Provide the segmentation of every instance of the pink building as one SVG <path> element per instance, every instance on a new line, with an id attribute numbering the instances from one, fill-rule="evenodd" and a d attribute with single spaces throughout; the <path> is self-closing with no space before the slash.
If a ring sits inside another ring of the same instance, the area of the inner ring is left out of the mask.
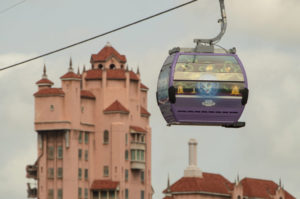
<path id="1" fill-rule="evenodd" d="M 37 82 L 38 90 L 34 95 L 35 99 L 35 129 L 38 135 L 37 147 L 38 157 L 35 164 L 27 166 L 27 177 L 37 179 L 37 187 L 33 188 L 28 183 L 28 193 L 29 197 L 45 199 L 151 199 L 153 192 L 151 184 L 151 129 L 149 125 L 149 118 L 150 114 L 147 110 L 147 87 L 141 83 L 139 69 L 136 73 L 126 68 L 126 57 L 118 52 L 108 43 L 100 52 L 91 56 L 91 69 L 75 74 L 72 67 L 71 59 L 68 72 L 60 77 L 61 81 L 61 88 L 52 88 L 53 84 L 47 77 L 45 67 L 42 79 Z"/>
<path id="2" fill-rule="evenodd" d="M 189 165 L 184 172 L 184 177 L 183 177 L 171 185 L 170 186 L 169 179 L 167 188 L 163 192 L 165 195 L 164 199 L 223 199 L 227 198 L 234 199 L 296 199 L 284 189 L 279 182 L 279 185 L 278 185 L 272 181 L 268 180 L 249 178 L 245 178 L 240 181 L 239 176 L 234 184 L 219 174 L 209 173 L 202 172 L 197 166 L 197 153 L 196 148 L 197 144 L 196 140 L 192 139 L 189 142 Z"/>

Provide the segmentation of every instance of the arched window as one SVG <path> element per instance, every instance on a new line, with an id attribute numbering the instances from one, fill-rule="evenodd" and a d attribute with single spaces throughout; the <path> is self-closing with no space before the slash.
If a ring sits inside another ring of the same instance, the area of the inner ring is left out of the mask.
<path id="1" fill-rule="evenodd" d="M 122 63 L 121 68 L 122 69 L 124 69 L 124 65 Z"/>
<path id="2" fill-rule="evenodd" d="M 113 64 L 110 64 L 110 69 L 115 69 L 117 67 Z"/>
<path id="3" fill-rule="evenodd" d="M 98 64 L 98 69 L 103 69 L 103 65 L 102 64 Z"/>
<path id="4" fill-rule="evenodd" d="M 104 144 L 108 144 L 109 142 L 109 131 L 107 130 L 105 130 L 103 134 L 103 142 Z"/>

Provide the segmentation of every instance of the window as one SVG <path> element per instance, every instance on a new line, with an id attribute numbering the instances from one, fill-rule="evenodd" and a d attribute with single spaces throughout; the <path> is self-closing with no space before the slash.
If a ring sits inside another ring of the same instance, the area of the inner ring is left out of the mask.
<path id="1" fill-rule="evenodd" d="M 42 149 L 43 145 L 43 142 L 42 135 L 40 132 L 38 135 L 38 141 L 39 149 Z"/>
<path id="2" fill-rule="evenodd" d="M 105 191 L 101 191 L 101 198 L 106 199 L 107 197 L 107 192 Z"/>
<path id="3" fill-rule="evenodd" d="M 80 180 L 82 177 L 82 169 L 80 167 L 78 170 L 78 179 Z"/>
<path id="4" fill-rule="evenodd" d="M 109 191 L 109 199 L 115 199 L 115 191 Z"/>
<path id="5" fill-rule="evenodd" d="M 50 111 L 52 111 L 53 113 L 54 109 L 54 105 L 50 105 Z"/>
<path id="6" fill-rule="evenodd" d="M 128 199 L 129 197 L 129 190 L 127 189 L 125 189 L 125 199 Z"/>
<path id="7" fill-rule="evenodd" d="M 141 160 L 144 161 L 144 152 L 145 151 L 141 150 Z"/>
<path id="8" fill-rule="evenodd" d="M 78 159 L 81 160 L 82 156 L 82 149 L 79 149 L 78 152 Z"/>
<path id="9" fill-rule="evenodd" d="M 140 150 L 137 150 L 137 160 L 140 160 Z"/>
<path id="10" fill-rule="evenodd" d="M 135 150 L 131 150 L 131 160 L 135 160 Z"/>
<path id="11" fill-rule="evenodd" d="M 143 134 L 141 137 L 141 142 L 144 143 L 145 141 L 145 136 Z"/>
<path id="12" fill-rule="evenodd" d="M 82 143 L 82 131 L 80 131 L 79 134 L 78 139 L 79 143 Z"/>
<path id="13" fill-rule="evenodd" d="M 82 193 L 82 189 L 80 188 L 78 188 L 78 198 L 81 199 Z"/>
<path id="14" fill-rule="evenodd" d="M 48 199 L 53 199 L 54 197 L 54 190 L 52 189 L 48 189 Z"/>
<path id="15" fill-rule="evenodd" d="M 98 64 L 98 69 L 103 69 L 103 65 L 102 64 Z"/>
<path id="16" fill-rule="evenodd" d="M 87 199 L 88 199 L 88 189 L 86 187 L 84 190 L 84 198 Z"/>
<path id="17" fill-rule="evenodd" d="M 88 180 L 88 169 L 85 169 L 84 174 L 85 181 L 86 180 Z"/>
<path id="18" fill-rule="evenodd" d="M 128 160 L 128 156 L 129 156 L 128 150 L 125 150 L 125 160 Z"/>
<path id="19" fill-rule="evenodd" d="M 128 134 L 126 132 L 125 137 L 125 143 L 127 146 L 128 142 Z"/>
<path id="20" fill-rule="evenodd" d="M 85 144 L 88 144 L 89 136 L 88 132 L 85 132 L 85 134 L 84 138 Z"/>
<path id="21" fill-rule="evenodd" d="M 141 199 L 144 199 L 144 190 L 142 190 L 141 193 Z"/>
<path id="22" fill-rule="evenodd" d="M 63 197 L 63 193 L 62 189 L 58 189 L 57 195 L 57 199 L 62 199 Z"/>
<path id="23" fill-rule="evenodd" d="M 110 69 L 115 69 L 117 67 L 113 64 L 110 64 Z"/>
<path id="24" fill-rule="evenodd" d="M 109 134 L 108 130 L 105 130 L 103 134 L 103 142 L 104 144 L 108 144 L 109 142 Z"/>
<path id="25" fill-rule="evenodd" d="M 142 171 L 141 174 L 141 183 L 144 183 L 145 178 L 144 177 L 144 171 Z"/>
<path id="26" fill-rule="evenodd" d="M 108 166 L 104 166 L 103 171 L 103 176 L 105 177 L 109 176 L 109 167 Z"/>
<path id="27" fill-rule="evenodd" d="M 85 150 L 85 156 L 84 154 L 85 158 L 85 161 L 88 161 L 88 150 Z"/>
<path id="28" fill-rule="evenodd" d="M 54 177 L 54 168 L 48 168 L 48 179 L 53 179 Z"/>
<path id="29" fill-rule="evenodd" d="M 128 181 L 128 169 L 125 169 L 125 181 Z"/>
<path id="30" fill-rule="evenodd" d="M 48 159 L 54 159 L 54 147 L 52 146 L 48 146 L 48 154 L 47 152 L 48 156 Z"/>
<path id="31" fill-rule="evenodd" d="M 57 178 L 63 178 L 63 168 L 59 167 L 57 170 Z"/>
<path id="32" fill-rule="evenodd" d="M 58 146 L 57 149 L 57 159 L 63 159 L 63 147 L 62 146 Z"/>

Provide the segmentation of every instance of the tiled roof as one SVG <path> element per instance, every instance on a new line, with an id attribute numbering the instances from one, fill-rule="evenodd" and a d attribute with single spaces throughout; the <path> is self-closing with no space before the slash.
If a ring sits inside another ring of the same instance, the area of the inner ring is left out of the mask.
<path id="1" fill-rule="evenodd" d="M 117 99 L 115 102 L 114 102 L 108 107 L 104 110 L 104 113 L 123 113 L 128 114 L 129 112 L 129 110 L 124 107 Z"/>
<path id="2" fill-rule="evenodd" d="M 162 199 L 173 199 L 173 197 L 171 196 L 166 196 Z"/>
<path id="3" fill-rule="evenodd" d="M 139 79 L 137 75 L 132 71 L 130 71 L 130 80 L 138 81 Z"/>
<path id="4" fill-rule="evenodd" d="M 135 132 L 146 133 L 146 130 L 140 127 L 136 126 L 130 126 L 130 132 Z"/>
<path id="5" fill-rule="evenodd" d="M 149 117 L 151 115 L 144 107 L 140 107 L 141 109 L 140 108 L 140 113 L 141 115 Z"/>
<path id="6" fill-rule="evenodd" d="M 106 70 L 107 74 L 107 79 L 112 80 L 125 80 L 126 78 L 125 73 L 126 71 L 122 69 L 114 69 L 110 70 Z M 101 80 L 102 78 L 102 73 L 103 73 L 102 69 L 94 69 L 87 71 L 87 73 L 85 79 L 88 80 Z M 130 80 L 134 81 L 138 81 L 139 79 L 137 75 L 133 72 L 131 71 L 129 72 L 130 76 Z"/>
<path id="7" fill-rule="evenodd" d="M 232 183 L 222 176 L 218 174 L 207 173 L 203 173 L 203 177 L 202 178 L 198 177 L 183 177 L 173 184 L 170 188 L 171 192 L 204 192 L 209 193 L 224 194 L 229 195 L 231 189 L 232 191 L 233 187 Z M 164 193 L 166 193 L 166 190 L 164 190 Z"/>
<path id="8" fill-rule="evenodd" d="M 62 89 L 60 88 L 44 88 L 46 89 L 41 89 L 35 93 L 34 94 L 35 97 L 53 96 L 64 96 L 64 93 Z"/>
<path id="9" fill-rule="evenodd" d="M 94 99 L 95 99 L 95 97 L 93 93 L 87 90 L 81 90 L 81 98 Z"/>
<path id="10" fill-rule="evenodd" d="M 243 195 L 252 198 L 261 198 L 270 199 L 272 198 L 271 195 L 275 195 L 277 188 L 278 190 L 278 185 L 272 181 L 268 180 L 259 179 L 251 178 L 245 178 L 241 181 L 243 188 Z M 285 199 L 296 199 L 292 195 L 285 191 Z"/>
<path id="11" fill-rule="evenodd" d="M 60 78 L 63 79 L 79 79 L 80 81 L 80 75 L 78 75 L 73 72 L 69 72 L 67 73 Z"/>
<path id="12" fill-rule="evenodd" d="M 113 47 L 109 46 L 105 46 L 103 49 L 98 52 L 98 54 L 92 54 L 91 59 L 91 61 L 96 62 L 103 62 L 105 61 L 112 56 L 113 56 L 118 59 L 121 63 L 125 63 L 126 62 L 126 58 L 125 55 L 122 55 L 117 52 Z"/>
<path id="13" fill-rule="evenodd" d="M 36 82 L 36 84 L 44 84 L 44 85 L 48 84 L 53 85 L 54 83 L 48 79 L 44 78 Z"/>
<path id="14" fill-rule="evenodd" d="M 114 69 L 112 70 L 107 70 L 107 79 L 111 79 L 124 80 L 126 79 L 125 72 L 125 70 L 121 69 Z"/>
<path id="15" fill-rule="evenodd" d="M 119 184 L 120 183 L 116 181 L 106 180 L 94 180 L 91 187 L 91 190 L 113 190 L 117 189 L 117 188 Z"/>
<path id="16" fill-rule="evenodd" d="M 148 87 L 141 83 L 141 90 L 143 90 L 147 91 L 148 89 Z"/>
<path id="17" fill-rule="evenodd" d="M 85 78 L 87 80 L 101 80 L 102 78 L 102 70 L 100 69 L 96 69 L 92 70 L 88 70 Z"/>

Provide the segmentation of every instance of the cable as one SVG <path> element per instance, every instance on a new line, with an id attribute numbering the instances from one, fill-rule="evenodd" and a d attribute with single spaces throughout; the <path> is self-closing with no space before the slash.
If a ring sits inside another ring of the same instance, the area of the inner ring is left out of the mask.
<path id="1" fill-rule="evenodd" d="M 2 14 L 17 6 L 25 2 L 26 1 L 28 0 L 24 0 L 22 1 L 17 3 L 11 6 L 0 11 L 0 14 Z"/>
<path id="2" fill-rule="evenodd" d="M 112 33 L 126 28 L 137 24 L 150 19 L 166 13 L 185 6 L 192 3 L 196 2 L 198 0 L 193 0 L 186 3 L 182 4 L 166 10 L 150 16 L 136 21 L 120 27 L 101 34 L 84 40 L 78 42 L 64 47 L 58 49 L 53 51 L 48 52 L 44 54 L 34 57 L 30 59 L 25 60 L 21 62 L 1 68 L 0 67 L 0 71 L 2 71 L 28 62 L 44 57 L 67 49 L 84 43 L 95 39 Z"/>

